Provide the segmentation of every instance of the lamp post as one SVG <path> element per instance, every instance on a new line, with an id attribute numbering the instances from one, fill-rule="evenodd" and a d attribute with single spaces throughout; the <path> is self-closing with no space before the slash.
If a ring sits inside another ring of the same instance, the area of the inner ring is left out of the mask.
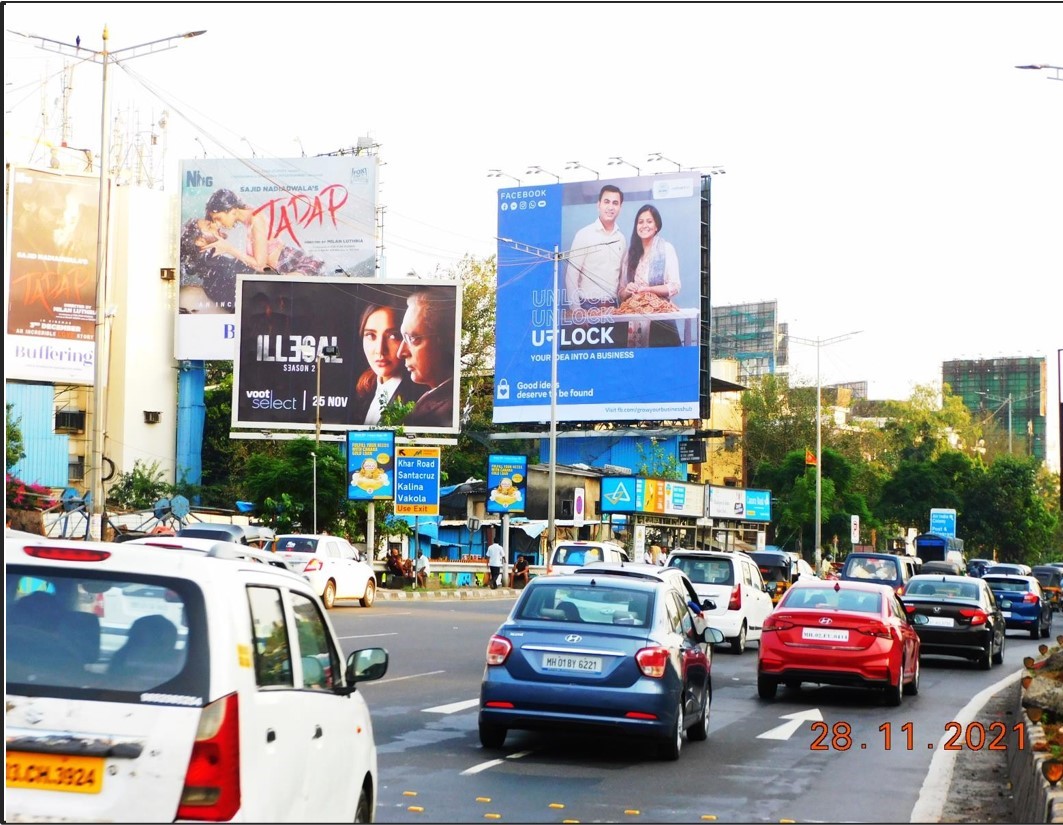
<path id="1" fill-rule="evenodd" d="M 321 376 L 323 361 L 323 356 L 330 359 L 338 354 L 338 347 L 334 345 L 328 345 L 321 348 L 316 360 L 316 392 L 314 401 L 315 405 L 315 451 L 311 451 L 313 466 L 312 470 L 313 482 L 313 533 L 317 535 L 317 455 L 316 451 L 320 445 L 321 417 L 321 410 L 324 400 L 321 395 Z"/>
<path id="2" fill-rule="evenodd" d="M 1046 79 L 1063 81 L 1063 67 L 1044 64 L 1030 64 L 1017 66 L 1014 68 L 1026 70 L 1047 70 L 1054 71 L 1056 75 L 1047 77 Z"/>
<path id="3" fill-rule="evenodd" d="M 1008 451 L 1009 455 L 1013 455 L 1013 405 L 1015 401 L 1022 401 L 1040 394 L 1040 389 L 1019 398 L 1013 398 L 1013 394 L 1009 392 L 1006 398 L 1001 398 L 990 395 L 988 392 L 976 391 L 976 394 L 980 395 L 991 401 L 1000 403 L 1001 407 L 1006 404 L 1008 407 Z M 999 407 L 994 411 L 994 415 L 1001 408 Z"/>
<path id="4" fill-rule="evenodd" d="M 577 160 L 567 162 L 567 164 L 564 170 L 585 169 L 594 173 L 597 179 L 600 179 L 600 175 L 597 171 L 583 165 Z"/>
<path id="5" fill-rule="evenodd" d="M 635 169 L 636 175 L 640 175 L 640 168 L 618 156 L 611 156 L 606 165 L 628 165 Z"/>
<path id="6" fill-rule="evenodd" d="M 106 386 L 109 361 L 109 341 L 106 309 L 109 295 L 106 258 L 109 229 L 109 179 L 110 167 L 109 66 L 144 55 L 176 48 L 180 41 L 204 34 L 205 30 L 184 33 L 112 51 L 108 50 L 109 31 L 105 24 L 102 34 L 103 48 L 96 50 L 35 35 L 12 32 L 26 38 L 37 41 L 40 48 L 78 59 L 101 63 L 102 70 L 100 176 L 97 236 L 94 346 L 93 417 L 90 452 L 89 487 L 92 515 L 103 514 L 105 510 L 105 494 L 102 475 L 106 429 Z M 105 528 L 101 517 L 100 536 L 104 536 Z"/>
<path id="7" fill-rule="evenodd" d="M 816 481 L 815 490 L 816 496 L 814 532 L 815 540 L 814 560 L 817 571 L 821 565 L 822 521 L 822 428 L 820 354 L 821 347 L 847 340 L 862 331 L 858 330 L 824 339 L 818 338 L 812 339 L 789 335 L 789 340 L 795 343 L 816 346 Z"/>
<path id="8" fill-rule="evenodd" d="M 496 178 L 501 177 L 505 177 L 516 181 L 517 185 L 522 185 L 520 179 L 506 173 L 505 173 L 498 169 L 490 169 L 488 172 L 487 177 L 492 177 Z"/>
<path id="9" fill-rule="evenodd" d="M 681 171 L 682 167 L 680 163 L 670 159 L 663 157 L 662 153 L 658 152 L 648 154 L 647 162 L 665 161 L 673 163 L 677 166 L 677 171 Z"/>
<path id="10" fill-rule="evenodd" d="M 549 442 L 548 499 L 547 511 L 548 533 L 547 564 L 549 568 L 552 551 L 556 538 L 556 449 L 557 435 L 558 347 L 560 316 L 559 275 L 559 264 L 561 260 L 590 249 L 619 242 L 614 240 L 575 249 L 561 253 L 557 244 L 552 251 L 521 243 L 513 239 L 499 237 L 497 239 L 512 246 L 516 249 L 553 262 L 552 286 L 551 343 L 550 418 Z"/>
<path id="11" fill-rule="evenodd" d="M 548 171 L 539 166 L 531 166 L 526 170 L 525 174 L 531 175 L 538 174 L 546 174 L 554 177 L 557 182 L 560 182 L 560 177 L 556 174 Z"/>

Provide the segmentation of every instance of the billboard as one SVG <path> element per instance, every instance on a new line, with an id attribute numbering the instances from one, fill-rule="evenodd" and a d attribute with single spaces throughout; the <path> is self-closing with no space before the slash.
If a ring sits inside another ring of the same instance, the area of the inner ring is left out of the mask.
<path id="1" fill-rule="evenodd" d="M 521 514 L 525 512 L 527 491 L 527 457 L 520 455 L 507 455 L 493 454 L 488 456 L 488 467 L 487 486 L 490 491 L 486 503 L 486 512 L 491 513 L 512 513 Z"/>
<path id="2" fill-rule="evenodd" d="M 395 496 L 395 456 L 394 431 L 388 430 L 365 432 L 348 431 L 347 439 L 348 500 L 363 501 L 390 500 Z"/>
<path id="3" fill-rule="evenodd" d="M 96 277 L 100 178 L 14 167 L 10 178 L 8 214 L 8 306 L 5 340 L 5 377 L 17 379 L 91 385 L 94 380 Z"/>
<path id="4" fill-rule="evenodd" d="M 194 159 L 181 162 L 179 281 L 179 295 L 175 358 L 232 360 L 236 347 L 236 284 L 239 274 L 272 273 L 282 275 L 372 277 L 375 273 L 375 249 L 377 192 L 375 156 L 342 156 L 283 159 Z"/>
<path id="5" fill-rule="evenodd" d="M 259 429 L 315 430 L 319 427 L 335 430 L 362 429 L 379 426 L 382 407 L 397 401 L 414 405 L 400 423 L 410 432 L 457 433 L 460 341 L 460 283 L 449 281 L 362 279 L 301 276 L 240 276 L 237 281 L 238 353 L 234 364 L 232 426 Z"/>
<path id="6" fill-rule="evenodd" d="M 558 323 L 556 420 L 561 421 L 596 421 L 689 419 L 700 417 L 701 385 L 702 298 L 708 282 L 702 266 L 709 227 L 703 219 L 702 179 L 699 173 L 679 173 L 631 178 L 509 188 L 498 191 L 498 258 L 494 423 L 548 421 L 551 417 L 551 378 L 555 292 L 562 311 Z"/>
<path id="7" fill-rule="evenodd" d="M 602 497 L 600 509 L 602 513 L 641 513 L 698 518 L 702 516 L 704 508 L 704 485 L 653 478 L 605 476 L 601 480 L 601 493 Z"/>
<path id="8" fill-rule="evenodd" d="M 727 487 L 707 486 L 705 516 L 714 519 L 771 522 L 771 490 L 761 490 Z"/>

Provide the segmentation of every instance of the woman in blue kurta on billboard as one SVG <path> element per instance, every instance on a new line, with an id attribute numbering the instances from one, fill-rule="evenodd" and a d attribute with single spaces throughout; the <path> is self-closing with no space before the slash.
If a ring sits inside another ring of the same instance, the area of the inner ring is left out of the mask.
<path id="1" fill-rule="evenodd" d="M 654 308 L 666 304 L 676 309 L 670 300 L 681 290 L 678 259 L 674 246 L 660 237 L 663 221 L 659 209 L 647 203 L 638 210 L 621 275 L 620 299 L 622 303 L 631 299 L 646 304 L 647 311 L 669 311 Z M 675 322 L 654 320 L 649 326 L 649 346 L 681 346 L 681 339 Z"/>

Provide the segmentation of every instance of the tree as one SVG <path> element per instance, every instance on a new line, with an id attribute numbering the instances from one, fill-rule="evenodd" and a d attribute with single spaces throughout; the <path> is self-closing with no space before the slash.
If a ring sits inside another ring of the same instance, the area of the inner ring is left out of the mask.
<path id="1" fill-rule="evenodd" d="M 296 529 L 311 531 L 313 522 L 314 498 L 313 458 L 310 452 L 316 452 L 317 523 L 319 530 L 337 531 L 346 512 L 347 479 L 346 466 L 340 450 L 331 443 L 316 444 L 311 438 L 299 438 L 277 445 L 277 456 L 260 452 L 249 457 L 244 468 L 243 486 L 249 498 L 256 503 L 256 513 L 263 522 L 281 531 Z"/>
<path id="2" fill-rule="evenodd" d="M 116 481 L 109 487 L 107 495 L 108 502 L 116 507 L 128 510 L 143 510 L 152 509 L 157 501 L 174 493 L 174 486 L 164 480 L 165 475 L 158 461 L 148 464 L 136 460 L 131 472 L 119 474 Z"/>
<path id="3" fill-rule="evenodd" d="M 1001 561 L 1031 563 L 1026 559 L 1035 559 L 1046 549 L 1056 532 L 1058 523 L 1040 492 L 1037 480 L 1039 468 L 1035 458 L 1002 456 L 982 472 L 976 472 L 964 498 L 964 528 L 962 536 L 967 552 L 972 555 L 971 549 L 990 556 L 995 548 Z"/>
<path id="4" fill-rule="evenodd" d="M 13 415 L 14 404 L 6 403 L 6 430 L 5 437 L 6 459 L 6 470 L 9 470 L 26 456 L 21 428 L 21 416 L 16 419 Z"/>
<path id="5" fill-rule="evenodd" d="M 636 443 L 635 449 L 639 459 L 639 463 L 636 469 L 636 474 L 656 478 L 676 480 L 686 480 L 686 465 L 680 466 L 675 454 L 664 449 L 657 438 L 650 437 L 647 444 Z"/>
<path id="6" fill-rule="evenodd" d="M 799 449 L 803 450 L 814 446 L 816 442 L 815 409 L 816 405 L 815 388 L 791 388 L 785 376 L 769 374 L 752 383 L 751 388 L 742 395 L 742 405 L 745 422 L 743 445 L 745 459 L 747 486 L 762 489 L 769 486 L 759 474 L 771 468 L 781 465 L 789 452 Z"/>

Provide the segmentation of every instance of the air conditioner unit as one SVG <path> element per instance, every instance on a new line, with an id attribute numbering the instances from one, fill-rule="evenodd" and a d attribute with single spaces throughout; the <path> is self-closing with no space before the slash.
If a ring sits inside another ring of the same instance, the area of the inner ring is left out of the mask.
<path id="1" fill-rule="evenodd" d="M 144 410 L 144 422 L 147 424 L 158 424 L 161 418 L 161 411 L 150 411 Z"/>

